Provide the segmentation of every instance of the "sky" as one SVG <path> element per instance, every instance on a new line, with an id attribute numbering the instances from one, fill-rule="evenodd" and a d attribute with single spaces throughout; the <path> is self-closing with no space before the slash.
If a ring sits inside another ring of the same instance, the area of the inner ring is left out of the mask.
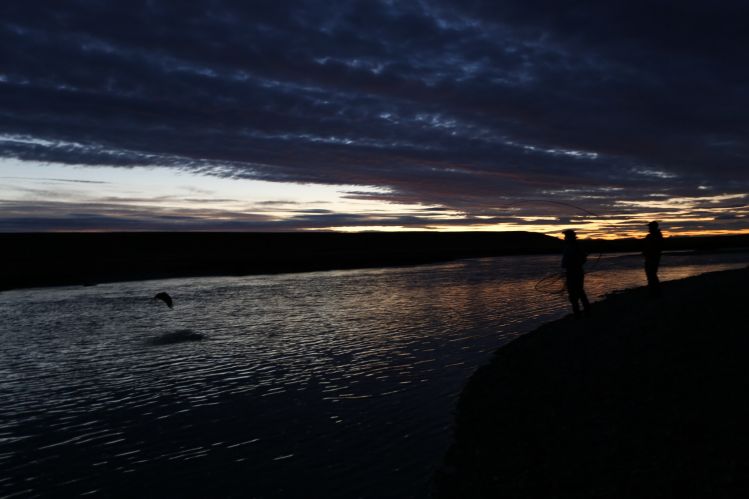
<path id="1" fill-rule="evenodd" d="M 527 230 L 553 234 L 575 227 L 583 237 L 641 236 L 648 221 L 658 220 L 667 235 L 749 233 L 749 65 L 747 60 L 749 4 L 742 1 L 557 1 L 509 0 L 211 1 L 81 1 L 0 2 L 0 232 L 81 231 Z"/>

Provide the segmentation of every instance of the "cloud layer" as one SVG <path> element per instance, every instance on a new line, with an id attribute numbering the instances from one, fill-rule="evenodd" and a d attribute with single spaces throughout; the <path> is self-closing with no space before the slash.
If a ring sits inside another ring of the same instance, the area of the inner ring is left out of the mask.
<path id="1" fill-rule="evenodd" d="M 163 166 L 215 175 L 275 181 L 380 186 L 383 192 L 365 192 L 359 196 L 389 202 L 443 207 L 464 213 L 466 218 L 508 216 L 507 207 L 542 199 L 526 214 L 549 215 L 564 201 L 613 217 L 645 212 L 660 214 L 664 208 L 647 202 L 683 198 L 711 200 L 748 193 L 749 128 L 746 53 L 749 36 L 744 24 L 749 8 L 745 2 L 598 2 L 513 1 L 417 2 L 374 1 L 238 2 L 217 0 L 201 2 L 118 1 L 114 2 L 4 2 L 0 9 L 0 157 L 80 165 Z M 730 205 L 739 208 L 713 213 L 699 227 L 747 229 L 746 197 L 733 197 Z M 347 219 L 346 214 L 308 213 L 300 225 L 319 227 L 326 217 Z M 697 202 L 688 216 L 705 215 Z M 430 225 L 429 218 L 403 223 Z"/>

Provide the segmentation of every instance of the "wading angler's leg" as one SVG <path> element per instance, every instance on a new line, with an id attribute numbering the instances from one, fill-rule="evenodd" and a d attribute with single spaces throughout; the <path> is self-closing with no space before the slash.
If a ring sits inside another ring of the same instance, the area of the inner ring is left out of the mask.
<path id="1" fill-rule="evenodd" d="M 590 304 L 588 300 L 587 295 L 584 288 L 584 274 L 580 276 L 579 287 L 579 293 L 580 299 L 582 303 L 584 312 L 586 316 L 590 314 Z"/>
<path id="2" fill-rule="evenodd" d="M 654 296 L 658 295 L 660 291 L 660 284 L 659 279 L 657 274 L 658 268 L 658 263 L 646 262 L 645 265 L 645 269 L 648 285 L 649 292 Z"/>
<path id="3" fill-rule="evenodd" d="M 581 298 L 580 292 L 581 288 L 580 282 L 581 280 L 577 275 L 568 273 L 566 281 L 568 294 L 572 307 L 574 315 L 577 319 L 581 317 L 580 307 L 579 302 Z"/>

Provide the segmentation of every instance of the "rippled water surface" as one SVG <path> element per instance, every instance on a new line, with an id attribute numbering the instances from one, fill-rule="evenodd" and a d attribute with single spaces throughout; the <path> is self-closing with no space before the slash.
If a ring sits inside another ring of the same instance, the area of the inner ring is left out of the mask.
<path id="1" fill-rule="evenodd" d="M 565 299 L 533 290 L 539 279 L 559 267 L 556 255 L 465 260 L 426 266 L 242 277 L 179 279 L 2 292 L 0 301 L 0 495 L 198 496 L 355 498 L 426 497 L 430 475 L 449 443 L 452 412 L 462 385 L 498 346 L 546 321 L 568 313 Z M 588 263 L 593 271 L 585 282 L 591 297 L 598 298 L 613 290 L 643 285 L 644 277 L 639 256 L 607 255 Z M 661 277 L 665 280 L 747 265 L 747 254 L 664 255 Z M 150 297 L 164 289 L 176 300 L 172 311 Z"/>

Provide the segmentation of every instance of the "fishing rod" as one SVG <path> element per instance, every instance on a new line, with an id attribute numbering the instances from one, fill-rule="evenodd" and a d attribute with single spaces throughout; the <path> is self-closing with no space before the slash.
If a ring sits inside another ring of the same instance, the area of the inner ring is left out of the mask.
<path id="1" fill-rule="evenodd" d="M 534 284 L 534 290 L 540 293 L 563 296 L 566 292 L 566 276 L 564 271 L 547 274 Z M 600 218 L 600 215 L 580 206 L 568 202 L 540 199 L 520 199 L 504 205 L 499 205 L 499 207 L 512 207 L 519 204 L 532 204 L 541 203 L 557 205 L 577 210 L 591 217 Z M 599 252 L 584 274 L 589 274 L 594 272 L 602 256 L 602 252 Z"/>

